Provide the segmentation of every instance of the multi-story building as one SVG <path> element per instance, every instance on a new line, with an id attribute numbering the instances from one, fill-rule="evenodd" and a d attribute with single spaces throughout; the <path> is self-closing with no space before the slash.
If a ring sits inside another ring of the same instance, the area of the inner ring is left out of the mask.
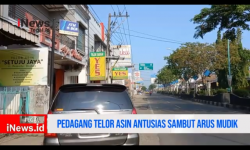
<path id="1" fill-rule="evenodd" d="M 55 82 L 55 93 L 62 84 L 76 83 L 85 83 L 89 82 L 89 77 L 88 69 L 89 71 L 88 58 L 89 52 L 94 51 L 104 51 L 106 48 L 106 41 L 103 23 L 98 23 L 95 18 L 89 10 L 87 5 L 1 5 L 0 9 L 0 13 L 1 23 L 6 25 L 0 26 L 0 31 L 4 32 L 2 36 L 14 37 L 15 41 L 0 36 L 1 39 L 5 39 L 0 41 L 0 46 L 6 46 L 7 49 L 13 48 L 34 47 L 47 47 L 51 48 L 51 38 L 52 38 L 51 34 L 47 34 L 46 32 L 39 33 L 35 33 L 29 32 L 30 28 L 17 28 L 17 20 L 22 19 L 47 21 L 52 22 L 53 19 L 55 19 L 57 23 L 57 29 L 58 25 L 59 19 L 62 19 L 79 23 L 79 34 L 77 37 L 60 34 L 56 30 L 56 40 L 55 49 L 54 60 L 55 76 L 54 74 Z M 22 38 L 26 39 L 21 42 L 17 40 Z"/>
<path id="2" fill-rule="evenodd" d="M 58 91 L 59 87 L 64 84 L 79 83 L 85 83 L 89 82 L 89 52 L 106 50 L 106 42 L 105 28 L 103 24 L 96 21 L 95 17 L 93 15 L 89 10 L 87 5 L 0 5 L 0 49 L 26 48 L 43 47 L 47 47 L 51 51 L 52 43 L 52 32 L 49 33 L 45 32 L 38 33 L 33 31 L 31 26 L 25 27 L 18 27 L 18 19 L 27 19 L 30 21 L 49 21 L 51 26 L 55 18 L 56 25 L 56 29 L 54 61 L 54 94 Z M 61 19 L 79 23 L 79 32 L 78 36 L 71 36 L 58 33 L 59 21 Z M 48 82 L 50 79 L 50 73 L 48 70 Z"/>

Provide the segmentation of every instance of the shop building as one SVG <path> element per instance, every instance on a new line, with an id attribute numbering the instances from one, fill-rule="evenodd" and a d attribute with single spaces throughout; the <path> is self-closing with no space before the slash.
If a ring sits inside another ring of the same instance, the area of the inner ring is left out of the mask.
<path id="1" fill-rule="evenodd" d="M 98 23 L 95 18 L 89 10 L 87 5 L 0 5 L 0 44 L 1 48 L 9 49 L 12 48 L 41 47 L 48 47 L 51 51 L 52 43 L 52 32 L 50 26 L 49 28 L 51 32 L 49 33 L 45 31 L 40 32 L 34 32 L 35 27 L 30 26 L 26 27 L 18 27 L 18 19 L 27 19 L 33 21 L 48 21 L 52 25 L 53 21 L 53 17 L 56 21 L 56 33 L 54 61 L 54 82 L 55 88 L 54 90 L 56 93 L 60 86 L 64 84 L 81 83 L 85 83 L 89 82 L 89 67 L 88 60 L 89 52 L 100 51 L 106 50 L 106 41 L 103 23 Z M 59 21 L 61 19 L 79 23 L 79 32 L 78 36 L 71 36 L 60 34 L 58 33 Z"/>

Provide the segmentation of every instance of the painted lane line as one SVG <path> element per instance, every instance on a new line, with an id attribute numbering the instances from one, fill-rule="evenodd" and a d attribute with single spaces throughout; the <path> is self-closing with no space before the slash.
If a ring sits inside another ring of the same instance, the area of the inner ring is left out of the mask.
<path id="1" fill-rule="evenodd" d="M 180 108 L 182 108 L 176 105 L 175 106 L 175 107 Z"/>
<path id="2" fill-rule="evenodd" d="M 149 99 L 147 99 L 147 103 L 151 112 L 151 114 L 154 114 L 154 112 L 152 108 L 151 107 Z"/>

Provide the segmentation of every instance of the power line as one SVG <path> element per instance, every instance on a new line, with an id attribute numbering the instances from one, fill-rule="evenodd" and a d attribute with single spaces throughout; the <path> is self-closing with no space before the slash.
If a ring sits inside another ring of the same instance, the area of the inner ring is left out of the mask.
<path id="1" fill-rule="evenodd" d="M 132 45 L 131 41 L 130 30 L 128 30 L 129 34 L 129 41 L 130 43 L 128 44 Z M 128 29 L 131 28 L 129 26 L 129 22 L 127 17 L 127 21 Z M 133 53 L 131 57 L 132 62 L 133 64 Z M 127 13 L 128 11 L 125 5 L 124 6 L 124 7 L 126 10 Z M 132 46 L 131 49 L 131 54 L 133 51 L 132 50 Z"/>
<path id="2" fill-rule="evenodd" d="M 166 38 L 157 36 L 144 33 L 132 30 L 124 28 L 126 29 L 124 30 L 126 30 L 137 33 L 150 36 L 152 37 L 161 38 L 159 39 L 164 39 L 177 42 L 182 42 L 183 44 L 183 41 L 180 41 Z"/>
<path id="3" fill-rule="evenodd" d="M 124 43 L 123 36 L 121 34 L 117 34 L 120 35 L 121 42 Z M 114 22 L 114 24 L 115 24 L 118 17 L 117 15 L 116 18 Z M 111 8 L 113 9 L 114 13 L 115 11 L 112 5 L 111 6 Z M 118 29 L 120 30 L 120 28 Z M 122 31 L 120 31 L 120 32 L 121 32 Z"/>
<path id="4" fill-rule="evenodd" d="M 140 36 L 132 35 L 130 33 L 130 36 L 144 39 L 152 40 L 162 42 L 173 43 L 178 44 L 182 44 L 184 43 L 176 42 L 175 42 L 163 40 L 150 38 Z M 121 34 L 123 34 L 122 32 Z M 128 35 L 127 33 L 126 35 Z"/>
<path id="5" fill-rule="evenodd" d="M 114 30 L 115 32 L 118 28 L 120 32 L 121 32 L 120 26 L 122 25 L 123 27 L 123 23 L 125 20 L 122 21 L 122 18 L 121 20 L 122 22 L 118 25 L 119 26 L 115 28 L 112 32 L 112 34 L 115 34 Z M 121 12 L 120 13 L 119 9 L 118 7 L 119 15 L 114 14 L 114 15 L 116 18 L 114 22 L 114 23 L 111 24 L 113 25 L 117 23 L 116 21 L 119 16 L 120 18 Z M 121 34 L 122 42 L 122 44 L 126 44 L 123 39 L 123 35 Z M 111 6 L 111 8 L 113 9 L 114 13 L 115 11 L 112 5 Z M 122 13 L 126 10 L 124 9 Z M 127 42 L 127 39 L 125 35 L 126 40 Z M 124 31 L 125 33 L 125 30 Z"/>
<path id="6" fill-rule="evenodd" d="M 120 30 L 120 32 L 116 32 L 114 33 L 118 33 L 126 35 L 129 35 L 130 38 L 130 31 L 133 32 L 149 36 L 161 39 L 165 39 L 169 41 L 174 41 L 169 43 L 185 43 L 182 41 L 180 41 L 167 38 L 163 37 L 161 37 L 157 36 L 144 33 L 132 30 L 129 29 L 129 22 L 128 24 L 128 29 L 124 28 L 124 25 L 123 28 L 124 30 L 128 30 L 129 32 L 129 34 L 124 33 L 126 32 L 122 33 Z M 126 6 L 124 4 L 124 9 L 122 13 L 126 10 L 127 10 Z M 111 6 L 114 11 L 114 8 L 112 6 L 111 4 Z M 131 38 L 130 40 L 130 46 L 131 44 Z M 119 12 L 119 8 L 117 5 L 118 10 Z M 114 21 L 116 21 L 118 17 L 116 17 L 116 20 Z M 128 20 L 127 21 L 128 23 Z"/>
<path id="7" fill-rule="evenodd" d="M 101 23 L 102 21 L 101 20 L 94 10 L 91 5 L 89 5 L 92 10 L 96 16 L 99 20 Z"/>
<path id="8" fill-rule="evenodd" d="M 88 5 L 92 10 L 96 17 L 98 18 L 100 22 L 102 22 L 100 18 L 95 11 L 91 5 Z M 113 36 L 119 43 L 121 41 L 117 40 L 115 36 Z M 107 32 L 107 29 L 104 25 L 104 27 Z M 112 40 L 111 41 L 113 44 Z M 118 35 L 119 35 L 119 34 L 118 33 Z M 119 37 L 118 36 L 118 38 L 119 38 Z M 121 40 L 121 39 L 120 38 L 120 40 Z"/>
<path id="9" fill-rule="evenodd" d="M 126 39 L 126 45 L 129 42 L 127 41 L 127 36 L 125 35 L 125 39 Z M 123 32 L 125 33 L 124 25 L 122 24 L 122 27 L 123 27 Z M 119 9 L 118 5 L 116 5 L 117 7 L 119 12 L 120 12 L 120 9 Z M 122 22 L 122 18 L 120 18 Z M 122 13 L 123 14 L 124 11 Z M 125 10 L 125 9 L 124 9 Z"/>

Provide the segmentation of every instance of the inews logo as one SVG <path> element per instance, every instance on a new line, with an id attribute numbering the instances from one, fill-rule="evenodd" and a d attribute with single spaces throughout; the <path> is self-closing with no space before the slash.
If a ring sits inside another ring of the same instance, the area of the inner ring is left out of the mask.
<path id="1" fill-rule="evenodd" d="M 18 25 L 16 26 L 21 27 L 25 27 L 30 28 L 31 32 L 36 33 L 43 32 L 50 33 L 50 22 L 48 21 L 44 21 L 38 20 L 34 21 L 30 21 L 27 19 L 18 19 Z"/>

